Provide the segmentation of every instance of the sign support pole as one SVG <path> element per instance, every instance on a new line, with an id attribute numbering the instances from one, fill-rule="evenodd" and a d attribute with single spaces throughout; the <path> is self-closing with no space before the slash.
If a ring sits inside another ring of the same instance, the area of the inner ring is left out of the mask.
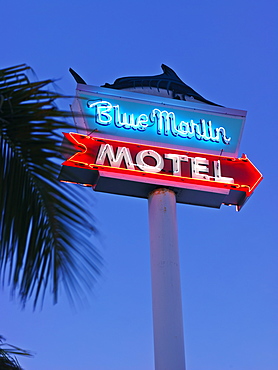
<path id="1" fill-rule="evenodd" d="M 182 305 L 180 281 L 179 253 L 178 246 L 177 224 L 176 213 L 176 197 L 174 191 L 164 188 L 153 190 L 148 199 L 149 211 L 150 243 L 151 259 L 152 291 L 153 318 L 154 338 L 155 370 L 185 370 L 185 358 L 183 328 Z"/>

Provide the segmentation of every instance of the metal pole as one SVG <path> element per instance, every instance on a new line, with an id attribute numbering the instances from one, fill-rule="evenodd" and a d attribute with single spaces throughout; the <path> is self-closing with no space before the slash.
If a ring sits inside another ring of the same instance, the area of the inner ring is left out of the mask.
<path id="1" fill-rule="evenodd" d="M 179 254 L 178 247 L 177 225 L 176 214 L 176 199 L 174 191 L 164 188 L 154 190 L 149 196 L 149 216 L 150 238 L 151 262 L 152 288 L 153 321 L 154 337 L 155 370 L 185 370 L 185 359 L 183 329 L 182 306 L 180 282 Z"/>

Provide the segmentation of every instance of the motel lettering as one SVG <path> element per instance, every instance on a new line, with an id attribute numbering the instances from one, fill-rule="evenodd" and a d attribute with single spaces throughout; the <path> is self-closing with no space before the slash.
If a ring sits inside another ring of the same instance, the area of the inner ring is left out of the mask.
<path id="1" fill-rule="evenodd" d="M 191 157 L 186 155 L 167 153 L 163 155 L 152 149 L 148 149 L 142 150 L 132 156 L 130 149 L 127 147 L 119 147 L 115 148 L 109 144 L 101 144 L 95 162 L 96 165 L 105 165 L 116 168 L 120 168 L 123 167 L 130 170 L 139 170 L 145 172 L 154 173 L 167 172 L 174 176 L 183 176 L 185 172 L 190 173 L 190 177 L 197 179 L 227 183 L 234 183 L 234 179 L 229 177 L 222 176 L 221 169 L 221 165 L 219 160 L 215 161 L 211 161 L 203 157 Z M 170 162 L 166 166 L 166 161 Z"/>

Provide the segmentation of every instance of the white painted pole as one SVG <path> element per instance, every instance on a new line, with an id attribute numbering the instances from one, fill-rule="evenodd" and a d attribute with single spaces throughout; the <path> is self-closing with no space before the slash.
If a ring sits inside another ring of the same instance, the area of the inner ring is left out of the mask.
<path id="1" fill-rule="evenodd" d="M 154 336 L 155 370 L 185 370 L 185 361 L 183 329 L 182 306 L 180 280 L 180 273 L 178 243 L 176 212 L 176 200 L 175 193 L 169 189 L 161 188 L 152 192 L 149 197 L 149 215 L 150 237 L 151 263 L 152 287 L 153 320 Z"/>

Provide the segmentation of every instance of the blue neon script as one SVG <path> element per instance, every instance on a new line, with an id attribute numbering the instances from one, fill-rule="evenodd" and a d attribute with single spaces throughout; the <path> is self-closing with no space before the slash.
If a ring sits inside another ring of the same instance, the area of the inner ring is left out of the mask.
<path id="1" fill-rule="evenodd" d="M 204 104 L 181 101 L 163 97 L 125 91 L 121 91 L 86 85 L 80 85 L 77 89 L 77 94 L 72 110 L 80 113 L 75 118 L 78 127 L 84 127 L 88 133 L 93 132 L 98 137 L 141 143 L 196 152 L 215 154 L 222 153 L 227 156 L 237 156 L 245 119 L 246 112 L 228 108 Z"/>
<path id="2" fill-rule="evenodd" d="M 87 107 L 93 109 L 96 123 L 103 126 L 114 125 L 115 127 L 122 128 L 127 130 L 131 129 L 141 131 L 146 131 L 148 127 L 152 127 L 155 125 L 157 134 L 167 136 L 170 134 L 176 137 L 191 139 L 194 137 L 198 140 L 210 141 L 219 143 L 221 140 L 223 144 L 229 145 L 232 137 L 227 137 L 225 128 L 221 126 L 213 129 L 211 120 L 200 119 L 200 122 L 194 122 L 193 120 L 187 121 L 182 120 L 177 122 L 175 113 L 155 108 L 147 115 L 146 113 L 142 113 L 136 116 L 134 113 L 128 114 L 125 112 L 121 113 L 120 105 L 113 105 L 107 101 L 93 101 L 91 100 L 87 102 Z"/>

